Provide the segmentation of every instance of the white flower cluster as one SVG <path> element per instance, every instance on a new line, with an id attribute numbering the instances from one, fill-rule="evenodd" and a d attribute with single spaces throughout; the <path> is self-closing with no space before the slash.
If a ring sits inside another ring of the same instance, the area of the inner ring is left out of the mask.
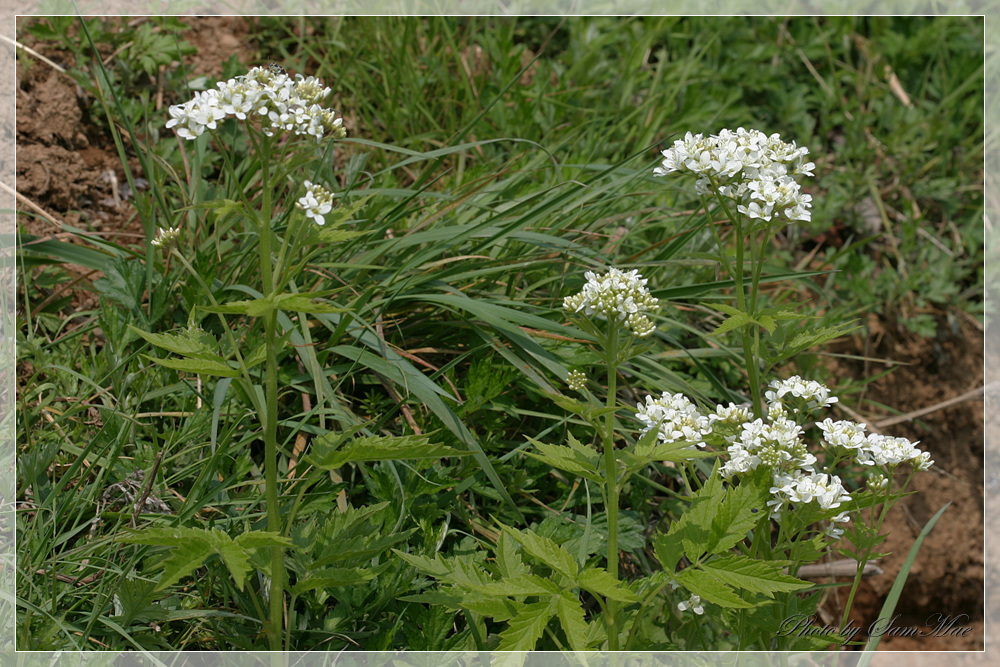
<path id="1" fill-rule="evenodd" d="M 782 417 L 787 416 L 789 407 L 793 415 L 803 411 L 810 411 L 820 407 L 828 407 L 840 399 L 830 396 L 829 389 L 820 383 L 813 381 L 807 381 L 796 375 L 784 380 L 774 380 L 769 385 L 770 389 L 764 392 L 772 417 Z"/>
<path id="2" fill-rule="evenodd" d="M 824 440 L 833 447 L 850 450 L 857 463 L 868 466 L 875 466 L 892 469 L 904 462 L 910 461 L 918 471 L 927 471 L 933 464 L 929 452 L 922 451 L 906 438 L 886 436 L 874 433 L 865 435 L 866 424 L 853 422 L 848 420 L 834 421 L 828 418 L 816 424 L 824 433 Z"/>
<path id="3" fill-rule="evenodd" d="M 177 243 L 183 229 L 179 226 L 178 227 L 158 228 L 155 238 L 150 242 L 153 246 L 165 248 L 169 248 Z"/>
<path id="4" fill-rule="evenodd" d="M 297 207 L 305 211 L 306 216 L 312 219 L 319 225 L 325 225 L 325 215 L 332 210 L 333 202 L 333 194 L 321 185 L 315 184 L 305 179 L 304 183 L 307 193 L 296 202 Z"/>
<path id="5" fill-rule="evenodd" d="M 647 279 L 643 279 L 636 269 L 626 272 L 611 267 L 608 272 L 599 276 L 593 272 L 588 271 L 585 275 L 588 281 L 580 293 L 564 298 L 564 309 L 574 313 L 582 313 L 589 317 L 595 315 L 601 316 L 614 324 L 622 324 L 638 337 L 649 336 L 656 328 L 644 313 L 657 309 L 658 299 L 652 296 L 646 288 Z"/>
<path id="6" fill-rule="evenodd" d="M 814 503 L 824 510 L 835 509 L 851 499 L 840 478 L 817 470 L 817 457 L 808 451 L 801 424 L 811 413 L 836 403 L 838 399 L 824 385 L 795 376 L 786 380 L 772 382 L 765 395 L 768 402 L 766 419 L 753 419 L 749 406 L 719 405 L 704 415 L 684 394 L 664 392 L 660 397 L 648 396 L 637 405 L 637 417 L 644 425 L 642 435 L 656 428 L 658 440 L 667 443 L 682 441 L 693 447 L 713 446 L 727 451 L 728 456 L 719 473 L 726 479 L 748 473 L 764 464 L 772 473 L 772 500 L 768 502 L 772 516 L 779 516 L 788 505 Z M 900 463 L 908 461 L 918 470 L 928 470 L 933 463 L 928 453 L 922 452 L 906 439 L 865 433 L 865 424 L 826 419 L 816 424 L 823 432 L 823 441 L 832 448 L 848 451 L 856 464 L 877 467 L 889 473 Z M 846 512 L 832 518 L 827 534 L 836 539 L 844 531 L 835 525 L 849 520 Z M 868 487 L 875 491 L 886 489 L 886 478 L 872 476 Z"/>
<path id="7" fill-rule="evenodd" d="M 167 128 L 176 127 L 178 136 L 192 141 L 207 130 L 216 130 L 217 122 L 231 116 L 244 120 L 255 115 L 261 119 L 263 132 L 268 136 L 281 132 L 312 136 L 318 140 L 328 135 L 338 139 L 346 136 L 342 118 L 337 118 L 334 111 L 323 108 L 319 103 L 331 92 L 314 77 L 304 77 L 300 74 L 290 78 L 281 68 L 254 67 L 244 76 L 217 83 L 218 88 L 196 93 L 192 100 L 169 108 L 170 120 L 166 123 Z"/>
<path id="8" fill-rule="evenodd" d="M 712 423 L 709 417 L 702 416 L 695 405 L 681 393 L 671 394 L 665 392 L 659 397 L 647 396 L 644 403 L 637 404 L 637 418 L 645 424 L 642 434 L 647 433 L 650 429 L 658 428 L 657 439 L 665 443 L 671 443 L 684 440 L 694 446 L 705 447 L 704 437 L 712 432 Z"/>
<path id="9" fill-rule="evenodd" d="M 849 502 L 852 498 L 847 492 L 838 476 L 824 473 L 808 472 L 797 469 L 788 474 L 776 474 L 770 492 L 774 497 L 767 503 L 771 510 L 771 516 L 779 516 L 782 509 L 790 503 L 807 504 L 814 501 L 824 510 L 838 508 L 843 502 Z"/>
<path id="10" fill-rule="evenodd" d="M 735 201 L 740 212 L 751 218 L 769 221 L 780 212 L 789 220 L 810 221 L 811 196 L 803 193 L 794 177 L 799 175 L 812 176 L 815 164 L 806 161 L 807 148 L 784 142 L 777 133 L 769 136 L 760 131 L 738 128 L 735 132 L 725 129 L 707 138 L 700 134 L 692 135 L 689 131 L 683 139 L 676 140 L 670 149 L 662 151 L 664 158 L 660 167 L 654 169 L 654 176 L 662 176 L 677 172 L 688 172 L 700 175 L 695 187 L 699 194 L 709 194 L 714 186 L 721 196 Z"/>

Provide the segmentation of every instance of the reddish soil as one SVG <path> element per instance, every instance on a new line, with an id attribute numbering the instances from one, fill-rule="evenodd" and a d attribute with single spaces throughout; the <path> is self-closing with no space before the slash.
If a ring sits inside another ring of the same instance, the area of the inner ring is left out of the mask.
<path id="1" fill-rule="evenodd" d="M 882 531 L 890 535 L 879 549 L 892 553 L 878 562 L 884 573 L 864 578 L 850 616 L 860 639 L 880 615 L 882 604 L 921 529 L 941 507 L 951 504 L 922 545 L 894 613 L 893 627 L 919 629 L 930 636 L 905 636 L 889 632 L 884 635 L 879 650 L 984 650 L 984 400 L 980 389 L 984 384 L 984 334 L 978 322 L 959 314 L 950 319 L 943 313 L 936 339 L 921 339 L 875 316 L 868 321 L 868 335 L 840 343 L 836 352 L 903 363 L 890 374 L 871 383 L 862 396 L 843 402 L 845 418 L 859 419 L 887 435 L 906 437 L 931 453 L 936 464 L 929 473 L 914 475 L 909 488 L 917 493 L 901 500 L 888 515 Z M 837 359 L 832 368 L 835 377 L 861 379 L 883 369 L 877 363 Z M 914 419 L 880 426 L 893 416 L 874 411 L 869 400 L 888 406 L 903 414 L 942 405 L 955 398 L 963 399 Z M 849 589 L 845 588 L 828 600 L 825 607 L 839 619 Z M 947 630 L 933 631 L 944 616 L 955 623 Z"/>
<path id="2" fill-rule="evenodd" d="M 890 535 L 883 549 L 893 553 L 879 563 L 885 573 L 867 578 L 853 608 L 852 621 L 864 630 L 878 617 L 883 601 L 913 541 L 929 518 L 948 501 L 952 503 L 921 549 L 896 611 L 900 616 L 894 625 L 923 627 L 936 614 L 953 617 L 957 626 L 972 627 L 965 636 L 907 638 L 885 637 L 880 650 L 982 650 L 984 645 L 984 395 L 980 394 L 907 422 L 885 427 L 882 432 L 921 441 L 920 447 L 931 452 L 936 464 L 929 474 L 916 475 L 911 488 L 918 493 L 901 501 L 884 524 Z M 89 122 L 88 98 L 68 76 L 37 60 L 25 71 L 20 59 L 17 68 L 17 189 L 31 204 L 19 200 L 20 223 L 29 233 L 48 238 L 59 233 L 59 221 L 129 244 L 142 237 L 135 213 L 121 189 L 126 180 L 113 143 L 105 128 Z M 863 396 L 905 414 L 942 403 L 984 386 L 983 330 L 979 324 L 960 314 L 942 315 L 938 337 L 922 340 L 876 316 L 870 320 L 867 335 L 843 342 L 835 351 L 906 363 L 872 384 Z M 199 49 L 190 63 L 198 73 L 219 74 L 220 64 L 234 53 L 246 64 L 256 63 L 246 24 L 240 17 L 183 18 L 192 28 L 183 36 Z M 877 364 L 840 360 L 831 367 L 834 377 L 860 379 L 883 369 Z M 870 402 L 846 401 L 842 407 L 857 412 L 852 416 L 871 425 L 888 416 L 873 411 Z M 21 39 L 62 65 L 72 65 L 70 52 L 53 51 L 50 43 L 38 44 L 22 30 Z M 838 619 L 847 588 L 832 593 L 823 606 L 824 613 Z M 76 307 L 90 307 L 87 270 L 80 269 Z M 988 520 L 995 528 L 1000 518 L 995 515 Z M 43 211 L 50 219 L 33 217 Z M 134 173 L 139 173 L 138 164 L 131 164 Z"/>

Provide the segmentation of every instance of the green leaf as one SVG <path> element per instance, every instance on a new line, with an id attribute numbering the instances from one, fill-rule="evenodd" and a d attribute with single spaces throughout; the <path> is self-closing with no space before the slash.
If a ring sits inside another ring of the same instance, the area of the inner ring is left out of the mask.
<path id="1" fill-rule="evenodd" d="M 496 561 L 497 567 L 502 577 L 507 578 L 511 578 L 516 577 L 527 572 L 528 568 L 523 562 L 519 552 L 516 548 L 514 540 L 507 533 L 501 533 L 496 546 Z"/>
<path id="2" fill-rule="evenodd" d="M 397 549 L 392 549 L 393 553 L 417 569 L 438 579 L 446 579 L 454 570 L 454 566 L 453 562 L 446 560 L 437 552 L 432 559 L 427 556 L 408 554 Z"/>
<path id="3" fill-rule="evenodd" d="M 674 577 L 678 583 L 693 594 L 698 595 L 704 600 L 726 608 L 751 608 L 758 606 L 742 599 L 727 586 L 710 573 L 697 568 L 687 568 L 676 573 Z"/>
<path id="4" fill-rule="evenodd" d="M 546 392 L 545 395 L 554 403 L 560 407 L 581 417 L 592 424 L 598 422 L 602 417 L 610 412 L 616 412 L 618 408 L 584 402 L 558 393 L 552 393 Z"/>
<path id="5" fill-rule="evenodd" d="M 306 313 L 340 313 L 347 312 L 348 309 L 323 301 L 318 298 L 305 295 L 281 295 L 288 298 L 281 298 L 276 305 L 280 308 L 285 310 Z"/>
<path id="6" fill-rule="evenodd" d="M 194 374 L 211 375 L 226 377 L 235 377 L 239 376 L 239 370 L 233 368 L 223 361 L 219 360 L 198 359 L 192 358 L 178 359 L 172 358 L 164 359 L 152 357 L 148 355 L 141 355 L 146 359 L 168 368 Z"/>
<path id="7" fill-rule="evenodd" d="M 500 524 L 503 531 L 509 534 L 524 547 L 525 551 L 550 567 L 557 572 L 566 576 L 572 580 L 576 580 L 578 566 L 574 557 L 563 547 L 552 540 L 529 531 L 522 531 Z"/>
<path id="8" fill-rule="evenodd" d="M 540 442 L 530 437 L 526 438 L 539 450 L 538 454 L 528 451 L 524 453 L 553 467 L 584 478 L 599 484 L 604 481 L 599 471 L 599 465 L 600 455 L 594 450 L 589 451 L 581 444 L 579 448 L 557 445 L 551 445 Z M 571 434 L 570 440 L 575 440 Z"/>
<path id="9" fill-rule="evenodd" d="M 724 500 L 718 505 L 716 513 L 712 520 L 712 529 L 708 541 L 704 546 L 706 553 L 715 554 L 726 552 L 746 537 L 748 532 L 768 514 L 766 503 L 770 496 L 769 489 L 771 485 L 770 473 L 765 470 L 768 474 L 744 477 L 739 486 L 729 488 Z"/>
<path id="10" fill-rule="evenodd" d="M 241 214 L 245 211 L 242 203 L 229 199 L 212 199 L 193 205 L 179 208 L 174 210 L 179 211 L 206 209 L 209 210 L 216 209 L 220 215 L 228 215 L 234 213 Z"/>
<path id="11" fill-rule="evenodd" d="M 542 635 L 549 621 L 555 614 L 553 599 L 533 604 L 525 605 L 514 618 L 508 621 L 508 628 L 500 634 L 500 643 L 497 647 L 496 651 L 529 651 L 534 650 L 538 640 Z"/>
<path id="12" fill-rule="evenodd" d="M 572 650 L 577 651 L 587 650 L 587 624 L 584 617 L 584 611 L 580 599 L 568 592 L 564 591 L 556 599 L 556 612 L 566 636 Z"/>
<path id="13" fill-rule="evenodd" d="M 338 243 L 369 234 L 369 231 L 354 231 L 322 228 L 315 233 L 310 239 L 311 243 L 321 244 L 333 244 Z"/>
<path id="14" fill-rule="evenodd" d="M 274 532 L 260 531 L 250 531 L 237 536 L 234 541 L 238 545 L 245 549 L 253 549 L 277 546 L 292 547 L 293 543 L 290 539 Z"/>
<path id="15" fill-rule="evenodd" d="M 327 568 L 310 574 L 307 578 L 296 583 L 291 589 L 292 595 L 298 595 L 306 591 L 318 588 L 333 588 L 351 586 L 362 584 L 374 578 L 374 573 L 357 568 Z"/>
<path id="16" fill-rule="evenodd" d="M 130 533 L 119 539 L 123 542 L 136 544 L 166 546 L 173 548 L 171 554 L 162 564 L 163 570 L 156 591 L 161 591 L 196 570 L 210 554 L 218 553 L 230 571 L 239 590 L 243 589 L 246 574 L 249 570 L 247 548 L 281 545 L 291 545 L 290 541 L 274 533 L 262 532 L 246 533 L 234 540 L 224 533 L 216 529 L 199 529 L 179 527 L 167 528 L 154 527 Z"/>
<path id="17" fill-rule="evenodd" d="M 129 329 L 151 344 L 175 354 L 186 357 L 218 361 L 224 363 L 223 358 L 219 356 L 217 342 L 214 347 L 209 345 L 208 341 L 213 340 L 209 335 L 203 332 L 197 333 L 185 329 L 174 333 L 161 334 L 146 332 L 129 324 Z"/>
<path id="18" fill-rule="evenodd" d="M 774 592 L 789 592 L 811 587 L 813 584 L 783 573 L 782 569 L 788 565 L 788 561 L 766 561 L 756 560 L 740 554 L 730 554 L 701 564 L 700 568 L 724 584 L 756 593 L 761 593 L 772 599 Z"/>
<path id="19" fill-rule="evenodd" d="M 246 573 L 250 570 L 248 563 L 249 553 L 239 545 L 233 542 L 220 540 L 215 546 L 215 550 L 220 556 L 232 574 L 238 590 L 242 591 L 244 585 Z"/>
<path id="20" fill-rule="evenodd" d="M 684 546 L 682 542 L 672 530 L 666 534 L 661 533 L 656 536 L 653 541 L 654 553 L 661 564 L 665 572 L 673 572 L 684 553 Z M 673 525 L 677 525 L 676 521 Z"/>
<path id="21" fill-rule="evenodd" d="M 197 305 L 198 310 L 211 313 L 222 314 L 244 314 L 254 317 L 259 317 L 271 312 L 275 309 L 274 301 L 269 298 L 265 297 L 251 300 L 244 300 L 226 303 L 215 306 L 211 306 Z"/>
<path id="22" fill-rule="evenodd" d="M 491 597 L 527 596 L 534 595 L 544 596 L 560 594 L 560 587 L 553 581 L 534 574 L 524 574 L 516 577 L 508 578 L 484 584 L 477 584 L 470 586 L 471 589 L 483 595 Z"/>
<path id="23" fill-rule="evenodd" d="M 626 588 L 607 571 L 599 568 L 587 568 L 581 572 L 577 579 L 578 585 L 588 591 L 612 600 L 623 602 L 635 602 L 640 599 L 630 590 Z"/>
<path id="24" fill-rule="evenodd" d="M 415 459 L 435 459 L 453 456 L 465 456 L 471 453 L 428 441 L 430 433 L 420 435 L 394 436 L 374 436 L 358 438 L 318 459 L 306 459 L 318 468 L 328 470 L 338 469 L 351 462 Z"/>
<path id="25" fill-rule="evenodd" d="M 358 559 L 369 559 L 384 552 L 392 545 L 405 540 L 418 529 L 414 528 L 387 535 L 380 535 L 350 538 L 346 540 L 337 539 L 323 551 L 321 557 L 311 563 L 308 567 L 312 569 L 334 563 Z"/>

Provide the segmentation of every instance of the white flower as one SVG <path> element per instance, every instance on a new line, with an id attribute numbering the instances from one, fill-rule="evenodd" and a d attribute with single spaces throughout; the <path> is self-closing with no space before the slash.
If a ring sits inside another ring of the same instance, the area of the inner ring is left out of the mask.
<path id="1" fill-rule="evenodd" d="M 577 391 L 582 391 L 586 385 L 587 379 L 586 375 L 580 371 L 574 370 L 569 373 L 566 380 L 567 386 L 571 389 Z"/>
<path id="2" fill-rule="evenodd" d="M 811 176 L 815 165 L 804 160 L 809 150 L 783 141 L 778 134 L 766 135 L 761 131 L 739 128 L 734 132 L 727 129 L 707 138 L 700 134 L 692 135 L 689 131 L 683 139 L 676 140 L 671 148 L 662 151 L 663 159 L 661 165 L 654 168 L 654 176 L 664 176 L 677 172 L 699 174 L 695 189 L 700 196 L 712 193 L 713 182 L 719 195 L 736 201 L 738 210 L 749 218 L 769 221 L 780 211 L 789 220 L 810 220 L 811 196 L 801 193 L 794 176 Z"/>
<path id="3" fill-rule="evenodd" d="M 850 450 L 859 450 L 866 442 L 865 434 L 866 424 L 844 420 L 835 422 L 828 418 L 816 423 L 817 427 L 823 431 L 823 438 L 829 445 Z"/>
<path id="4" fill-rule="evenodd" d="M 859 450 L 857 458 L 858 462 L 867 465 L 875 465 L 892 468 L 906 461 L 914 461 L 914 466 L 923 471 L 928 470 L 933 463 L 930 459 L 929 453 L 923 452 L 907 439 L 900 437 L 891 437 L 873 433 L 868 435 L 865 443 Z"/>
<path id="5" fill-rule="evenodd" d="M 306 180 L 304 184 L 306 188 L 306 194 L 297 201 L 296 206 L 306 212 L 307 217 L 311 218 L 319 225 L 325 225 L 325 215 L 332 210 L 333 200 L 333 195 L 326 189 L 322 186 Z"/>
<path id="6" fill-rule="evenodd" d="M 776 474 L 770 492 L 775 497 L 767 503 L 774 508 L 773 513 L 778 512 L 789 503 L 806 504 L 816 501 L 820 508 L 825 510 L 838 508 L 842 503 L 850 501 L 852 497 L 847 492 L 838 476 L 831 476 L 825 473 L 817 473 L 805 474 L 799 470 L 790 475 Z"/>
<path id="7" fill-rule="evenodd" d="M 243 120 L 254 115 L 264 120 L 262 131 L 269 136 L 282 132 L 311 136 L 318 140 L 328 135 L 333 138 L 342 138 L 346 135 L 341 118 L 336 118 L 336 112 L 324 108 L 319 104 L 330 92 L 329 87 L 323 87 L 317 79 L 299 74 L 293 79 L 279 67 L 254 67 L 244 76 L 217 83 L 217 89 L 196 93 L 194 98 L 185 104 L 171 106 L 168 111 L 171 117 L 166 126 L 170 128 L 176 126 L 178 136 L 185 139 L 195 139 L 207 129 L 216 129 L 216 122 L 230 116 Z"/>
<path id="8" fill-rule="evenodd" d="M 824 533 L 833 539 L 838 539 L 843 536 L 845 530 L 837 525 L 837 524 L 849 522 L 850 520 L 849 512 L 845 511 L 835 516 L 830 519 L 831 523 Z"/>
<path id="9" fill-rule="evenodd" d="M 705 447 L 704 437 L 712 432 L 711 423 L 707 417 L 701 415 L 694 404 L 682 394 L 678 393 L 672 395 L 665 391 L 660 397 L 646 396 L 645 403 L 637 404 L 637 418 L 645 424 L 642 435 L 654 428 L 658 429 L 657 437 L 661 442 L 668 443 L 683 441 L 699 447 Z"/>
<path id="10" fill-rule="evenodd" d="M 880 473 L 875 473 L 868 478 L 867 487 L 871 490 L 876 492 L 883 491 L 887 488 L 889 479 L 884 474 Z"/>
<path id="11" fill-rule="evenodd" d="M 596 315 L 605 319 L 614 324 L 623 325 L 638 337 L 645 337 L 655 331 L 655 327 L 645 314 L 658 308 L 658 299 L 650 295 L 646 287 L 647 279 L 642 278 L 636 269 L 626 272 L 611 267 L 608 272 L 599 276 L 593 272 L 585 272 L 587 280 L 580 293 L 564 298 L 564 309 L 574 313 L 582 313 L 588 317 Z"/>
<path id="12" fill-rule="evenodd" d="M 678 607 L 679 611 L 683 612 L 690 609 L 697 615 L 701 615 L 704 613 L 704 609 L 701 604 L 701 598 L 697 595 L 692 595 L 688 600 L 678 603 Z"/>
<path id="13" fill-rule="evenodd" d="M 784 410 L 785 397 L 790 396 L 800 400 L 794 402 L 802 404 L 793 408 L 793 413 L 798 413 L 800 409 L 810 410 L 820 407 L 828 407 L 840 399 L 830 395 L 829 389 L 820 383 L 813 381 L 807 381 L 796 375 L 784 380 L 774 380 L 769 385 L 770 389 L 765 392 L 765 398 L 772 407 L 776 407 L 780 410 Z"/>
<path id="14" fill-rule="evenodd" d="M 157 247 L 169 248 L 175 245 L 183 229 L 179 226 L 177 227 L 171 227 L 166 229 L 158 228 L 155 238 L 151 242 L 151 244 Z"/>

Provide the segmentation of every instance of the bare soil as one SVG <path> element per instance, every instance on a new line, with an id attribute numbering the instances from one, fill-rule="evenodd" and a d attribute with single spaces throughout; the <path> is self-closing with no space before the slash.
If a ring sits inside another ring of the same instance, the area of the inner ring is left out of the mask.
<path id="1" fill-rule="evenodd" d="M 947 636 L 884 637 L 879 650 L 983 650 L 984 642 L 984 403 L 981 393 L 913 420 L 884 427 L 883 432 L 920 441 L 937 462 L 933 470 L 912 480 L 914 495 L 902 500 L 887 518 L 885 550 L 893 553 L 879 562 L 884 574 L 866 578 L 850 616 L 861 637 L 879 615 L 884 599 L 919 531 L 937 510 L 950 501 L 951 505 L 923 544 L 896 611 L 899 617 L 892 625 L 932 631 L 938 614 L 956 620 Z M 126 180 L 115 146 L 105 127 L 93 123 L 87 110 L 90 100 L 70 77 L 37 60 L 25 71 L 20 59 L 17 68 L 17 191 L 31 203 L 19 201 L 20 223 L 27 232 L 44 238 L 59 235 L 61 222 L 128 244 L 143 238 L 138 220 L 121 186 Z M 888 415 L 874 411 L 872 400 L 904 414 L 937 405 L 972 392 L 984 385 L 984 339 L 980 324 L 958 312 L 941 314 L 938 336 L 932 339 L 917 338 L 886 318 L 872 316 L 865 335 L 841 342 L 834 351 L 902 363 L 890 374 L 872 383 L 860 401 L 844 404 L 845 416 L 875 425 Z M 228 17 L 187 18 L 183 20 L 192 27 L 184 37 L 199 49 L 190 63 L 198 73 L 218 75 L 223 61 L 235 54 L 248 65 L 257 64 L 244 19 Z M 830 363 L 834 378 L 862 379 L 883 368 L 878 363 L 839 359 Z M 76 307 L 92 307 L 88 283 L 97 277 L 77 267 Z M 20 38 L 60 64 L 72 65 L 71 53 L 54 51 L 50 43 L 36 44 L 23 30 Z M 847 588 L 834 591 L 823 605 L 824 615 L 839 619 Z M 137 163 L 129 163 L 133 173 L 140 173 Z M 988 519 L 995 528 L 1000 516 Z M 962 627 L 972 629 L 957 637 Z"/>

